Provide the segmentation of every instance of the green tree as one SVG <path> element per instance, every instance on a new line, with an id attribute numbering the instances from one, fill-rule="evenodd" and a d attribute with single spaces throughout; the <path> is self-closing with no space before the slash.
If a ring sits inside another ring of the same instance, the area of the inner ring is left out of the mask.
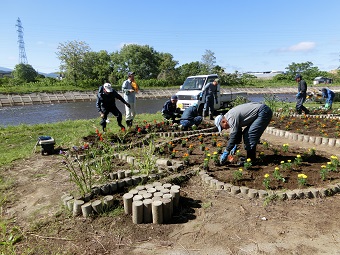
<path id="1" fill-rule="evenodd" d="M 89 52 L 84 55 L 84 64 L 88 65 L 85 69 L 87 74 L 87 78 L 95 80 L 97 80 L 102 83 L 109 82 L 113 82 L 109 78 L 113 70 L 111 62 L 110 54 L 106 51 L 102 50 L 98 52 Z"/>
<path id="2" fill-rule="evenodd" d="M 318 67 L 314 67 L 312 62 L 308 61 L 306 62 L 300 63 L 296 63 L 294 62 L 286 67 L 287 73 L 286 71 L 287 78 L 293 80 L 296 74 L 298 74 L 298 73 L 302 75 L 304 79 L 311 80 L 312 80 L 316 77 L 319 76 L 320 70 L 319 71 Z"/>
<path id="3" fill-rule="evenodd" d="M 113 65 L 114 63 L 113 74 L 114 76 L 120 79 L 126 77 L 127 72 L 131 71 L 135 72 L 137 79 L 148 79 L 157 78 L 159 71 L 160 56 L 153 48 L 147 45 L 142 46 L 135 44 L 130 44 L 128 45 L 124 45 L 118 53 L 118 51 L 111 54 L 111 58 Z"/>
<path id="4" fill-rule="evenodd" d="M 201 61 L 203 66 L 202 69 L 206 68 L 205 69 L 207 70 L 201 70 L 204 71 L 206 73 L 212 73 L 214 66 L 215 68 L 216 61 L 216 57 L 214 55 L 215 53 L 210 50 L 206 50 L 205 52 L 206 53 L 202 55 L 202 57 Z"/>
<path id="5" fill-rule="evenodd" d="M 38 74 L 36 70 L 30 65 L 21 63 L 16 65 L 13 72 L 13 77 L 21 81 L 27 82 L 31 82 L 35 81 L 38 76 Z"/>
<path id="6" fill-rule="evenodd" d="M 171 81 L 175 81 L 176 80 L 178 76 L 178 72 L 175 67 L 178 65 L 178 61 L 173 60 L 173 56 L 169 53 L 159 53 L 159 68 L 160 72 L 158 76 L 158 79 L 162 79 Z"/>
<path id="7" fill-rule="evenodd" d="M 195 61 L 197 62 L 193 62 L 184 64 L 178 68 L 179 74 L 182 80 L 184 81 L 186 78 L 186 77 L 195 75 L 204 74 L 204 70 L 202 72 L 202 69 L 204 69 L 203 66 L 199 61 Z"/>
<path id="8" fill-rule="evenodd" d="M 92 71 L 90 70 L 91 64 L 87 62 L 90 60 L 87 56 L 88 53 L 92 51 L 89 45 L 82 41 L 69 41 L 65 43 L 60 43 L 57 49 L 60 50 L 56 53 L 61 62 L 60 69 L 65 74 L 65 78 L 75 81 L 87 78 Z"/>

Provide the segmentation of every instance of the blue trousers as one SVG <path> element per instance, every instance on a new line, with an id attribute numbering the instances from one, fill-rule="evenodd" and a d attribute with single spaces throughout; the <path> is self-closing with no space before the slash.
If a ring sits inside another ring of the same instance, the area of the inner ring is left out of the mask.
<path id="1" fill-rule="evenodd" d="M 257 144 L 266 128 L 269 124 L 271 120 L 272 116 L 272 110 L 266 105 L 262 105 L 264 106 L 261 106 L 258 113 L 258 117 L 248 126 L 244 129 L 243 134 L 243 139 L 245 146 L 245 150 L 249 151 L 254 150 L 255 152 Z"/>
<path id="2" fill-rule="evenodd" d="M 309 110 L 304 106 L 303 105 L 304 101 L 305 103 L 306 97 L 306 93 L 301 94 L 299 97 L 296 98 L 296 109 L 297 113 L 301 114 L 303 110 L 307 115 L 309 112 Z"/>
<path id="3" fill-rule="evenodd" d="M 194 125 L 198 126 L 202 121 L 202 117 L 200 116 L 195 117 L 193 120 L 180 120 L 180 124 L 184 127 L 190 127 Z"/>
<path id="4" fill-rule="evenodd" d="M 210 95 L 209 95 L 207 96 L 206 97 L 206 101 L 204 107 L 204 116 L 208 116 L 209 114 L 213 114 L 214 112 L 214 96 Z"/>

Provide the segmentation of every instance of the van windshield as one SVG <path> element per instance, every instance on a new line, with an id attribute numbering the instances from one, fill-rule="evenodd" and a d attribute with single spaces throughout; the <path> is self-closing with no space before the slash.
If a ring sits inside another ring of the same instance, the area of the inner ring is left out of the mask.
<path id="1" fill-rule="evenodd" d="M 182 86 L 180 90 L 201 90 L 203 86 L 205 83 L 206 78 L 202 77 L 194 77 L 192 78 L 187 78 Z"/>

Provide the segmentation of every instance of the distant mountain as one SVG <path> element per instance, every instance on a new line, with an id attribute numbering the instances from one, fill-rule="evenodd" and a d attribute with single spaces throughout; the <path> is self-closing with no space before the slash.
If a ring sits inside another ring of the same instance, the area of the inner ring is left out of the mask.
<path id="1" fill-rule="evenodd" d="M 58 74 L 52 73 L 47 73 L 37 72 L 40 74 L 45 76 L 46 77 L 57 78 L 58 76 Z M 14 71 L 13 70 L 8 68 L 2 67 L 0 67 L 0 74 L 1 73 L 2 73 L 1 71 L 8 72 Z"/>
<path id="2" fill-rule="evenodd" d="M 0 70 L 5 71 L 13 71 L 13 70 L 8 68 L 2 67 L 0 67 Z"/>
<path id="3" fill-rule="evenodd" d="M 47 73 L 37 72 L 40 74 L 46 76 L 44 77 L 57 78 L 58 76 L 58 74 L 52 73 Z"/>

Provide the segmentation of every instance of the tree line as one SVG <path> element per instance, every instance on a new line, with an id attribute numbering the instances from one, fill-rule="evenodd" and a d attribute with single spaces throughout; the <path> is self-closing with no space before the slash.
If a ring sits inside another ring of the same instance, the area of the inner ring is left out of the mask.
<path id="1" fill-rule="evenodd" d="M 202 56 L 201 61 L 195 61 L 178 66 L 178 61 L 174 60 L 173 55 L 169 53 L 159 52 L 149 45 L 142 45 L 132 44 L 124 45 L 120 50 L 110 53 L 105 50 L 101 50 L 98 52 L 93 51 L 88 44 L 82 41 L 69 41 L 58 45 L 56 54 L 60 62 L 59 81 L 65 83 L 71 83 L 75 85 L 97 88 L 101 84 L 108 82 L 119 87 L 126 78 L 126 74 L 130 71 L 135 72 L 135 76 L 141 87 L 161 87 L 181 85 L 187 76 L 214 73 L 218 74 L 221 80 L 221 85 L 232 86 L 253 86 L 258 83 L 258 79 L 253 75 L 236 71 L 233 73 L 226 73 L 223 67 L 216 65 L 216 58 L 214 53 L 210 50 L 206 50 Z M 303 75 L 304 79 L 312 81 L 317 76 L 329 77 L 336 81 L 339 72 L 334 74 L 324 71 L 320 71 L 318 67 L 313 66 L 313 62 L 297 63 L 293 62 L 285 68 L 286 71 L 273 77 L 271 81 L 278 82 L 286 82 L 291 83 L 295 75 L 299 73 Z M 0 85 L 10 83 L 19 85 L 25 83 L 35 82 L 45 78 L 37 73 L 31 65 L 27 64 L 17 64 L 12 74 L 12 79 L 4 78 L 0 79 Z"/>

